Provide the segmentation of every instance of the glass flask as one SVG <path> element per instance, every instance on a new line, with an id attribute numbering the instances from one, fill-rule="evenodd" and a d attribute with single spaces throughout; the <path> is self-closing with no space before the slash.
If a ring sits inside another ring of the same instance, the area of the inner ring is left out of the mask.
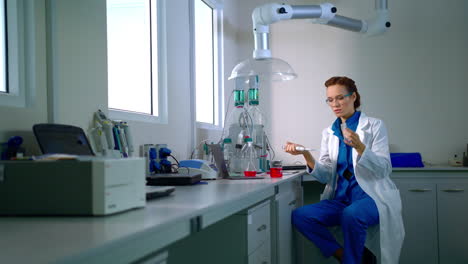
<path id="1" fill-rule="evenodd" d="M 255 150 L 252 140 L 252 138 L 248 137 L 244 139 L 246 143 L 244 146 L 242 150 L 243 163 L 244 169 L 244 176 L 248 177 L 252 177 L 256 176 L 257 170 L 257 153 Z"/>
<path id="2" fill-rule="evenodd" d="M 261 110 L 259 106 L 259 81 L 258 76 L 250 76 L 249 79 L 248 104 L 249 104 L 248 115 L 251 121 L 251 135 L 252 140 L 257 152 L 257 156 L 260 157 L 259 164 L 259 170 L 265 172 L 267 169 L 267 155 L 268 155 L 266 143 L 265 124 L 266 120 L 264 115 Z"/>

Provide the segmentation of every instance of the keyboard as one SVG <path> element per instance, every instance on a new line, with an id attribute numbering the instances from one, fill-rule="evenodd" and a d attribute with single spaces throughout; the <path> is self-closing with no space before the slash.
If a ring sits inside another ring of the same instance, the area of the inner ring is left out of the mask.
<path id="1" fill-rule="evenodd" d="M 147 181 L 147 185 L 168 185 L 172 186 L 177 185 L 189 185 L 194 184 L 200 181 L 201 179 L 201 174 L 199 173 L 159 173 L 149 176 L 148 175 L 146 179 Z"/>
<path id="2" fill-rule="evenodd" d="M 146 199 L 148 200 L 160 197 L 166 196 L 172 193 L 175 189 L 175 187 L 171 186 L 146 186 Z"/>

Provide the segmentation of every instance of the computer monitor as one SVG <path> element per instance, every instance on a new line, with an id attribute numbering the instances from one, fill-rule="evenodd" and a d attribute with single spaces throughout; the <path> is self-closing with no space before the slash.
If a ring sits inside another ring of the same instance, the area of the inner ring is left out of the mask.
<path id="1" fill-rule="evenodd" d="M 79 127 L 69 125 L 55 124 L 37 124 L 33 126 L 33 131 L 40 148 L 43 154 L 53 154 L 57 153 L 75 155 L 94 155 L 94 154 L 87 138 L 83 130 Z"/>
<path id="2" fill-rule="evenodd" d="M 221 178 L 226 179 L 230 177 L 227 167 L 226 163 L 224 159 L 224 156 L 222 152 L 221 147 L 219 144 L 210 144 L 208 145 L 212 152 L 216 167 L 217 167 L 220 179 Z"/>

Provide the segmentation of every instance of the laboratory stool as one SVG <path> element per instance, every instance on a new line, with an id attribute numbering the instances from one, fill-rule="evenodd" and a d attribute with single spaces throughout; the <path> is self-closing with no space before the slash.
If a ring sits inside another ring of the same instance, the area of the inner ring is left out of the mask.
<path id="1" fill-rule="evenodd" d="M 361 264 L 377 264 L 377 259 L 375 255 L 368 249 L 365 246 L 364 250 L 361 262 L 363 263 Z"/>

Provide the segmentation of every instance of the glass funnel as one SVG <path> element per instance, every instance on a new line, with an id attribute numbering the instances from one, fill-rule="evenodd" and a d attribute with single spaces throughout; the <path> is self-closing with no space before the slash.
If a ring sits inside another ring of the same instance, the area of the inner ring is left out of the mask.
<path id="1" fill-rule="evenodd" d="M 229 80 L 240 77 L 246 77 L 258 75 L 260 77 L 265 80 L 277 81 L 281 81 L 292 80 L 298 76 L 289 64 L 283 60 L 277 58 L 257 59 L 250 58 L 243 61 L 236 65 L 232 71 L 231 75 L 229 78 Z"/>

